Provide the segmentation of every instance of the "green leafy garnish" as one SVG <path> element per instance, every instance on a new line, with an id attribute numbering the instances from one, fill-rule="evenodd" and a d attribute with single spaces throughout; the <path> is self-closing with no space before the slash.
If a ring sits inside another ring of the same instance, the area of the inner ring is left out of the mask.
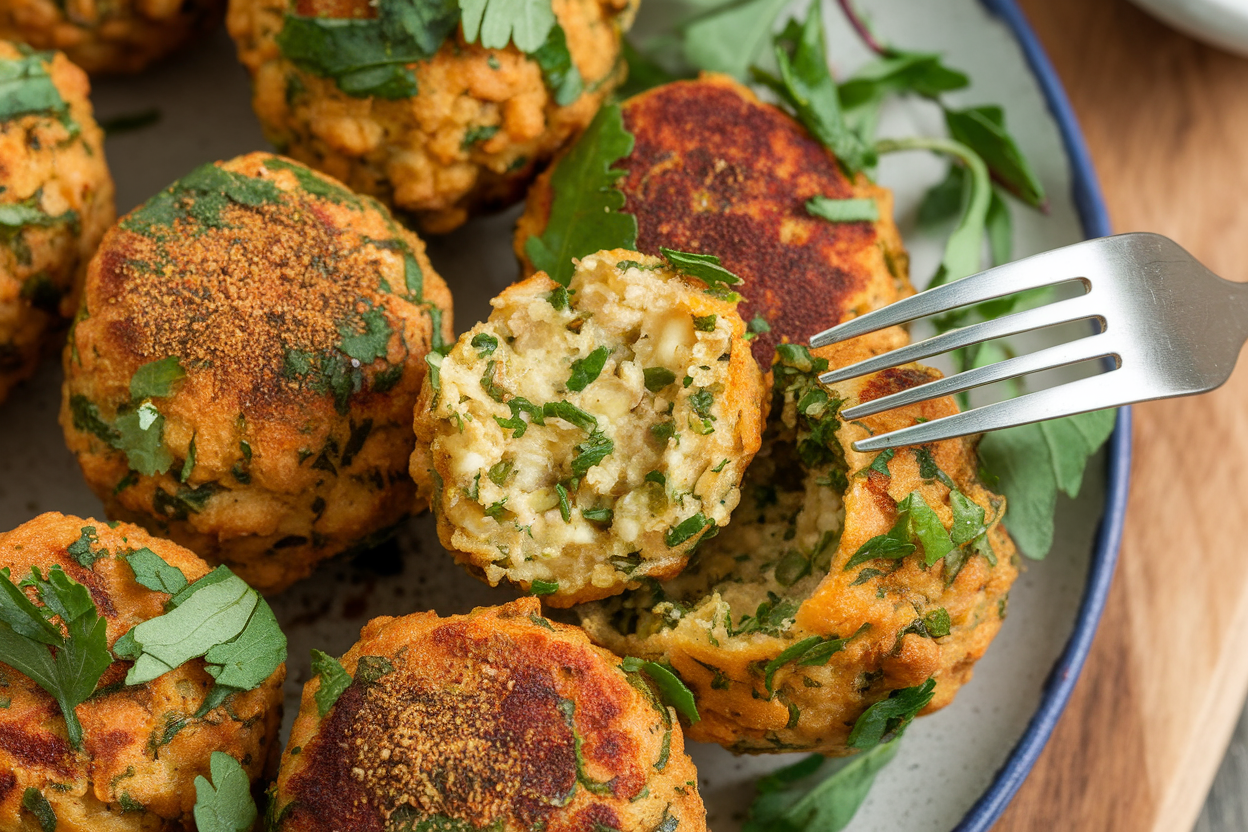
<path id="1" fill-rule="evenodd" d="M 349 687 L 353 680 L 337 659 L 317 649 L 312 649 L 311 654 L 312 658 L 311 669 L 320 678 L 320 686 L 314 695 L 319 714 L 322 718 L 327 715 L 343 692 Z"/>
<path id="2" fill-rule="evenodd" d="M 499 345 L 497 338 L 485 332 L 481 332 L 474 336 L 469 344 L 478 351 L 478 358 L 485 358 L 493 354 L 497 349 Z"/>
<path id="3" fill-rule="evenodd" d="M 196 800 L 193 811 L 197 829 L 201 832 L 248 832 L 255 823 L 258 813 L 252 796 L 250 779 L 240 763 L 233 757 L 220 751 L 213 751 L 210 758 L 211 781 L 202 776 L 195 777 Z"/>
<path id="4" fill-rule="evenodd" d="M 795 764 L 776 771 L 760 779 L 756 785 L 757 795 L 749 809 L 741 832 L 798 832 L 802 830 L 818 830 L 822 832 L 838 832 L 846 827 L 863 802 L 879 771 L 893 759 L 899 746 L 898 742 L 888 742 L 866 751 L 844 762 L 814 754 Z M 818 779 L 829 765 L 833 772 Z"/>
<path id="5" fill-rule="evenodd" d="M 633 657 L 624 657 L 621 666 L 625 672 L 642 672 L 652 680 L 665 701 L 693 724 L 700 721 L 695 699 L 691 691 L 672 669 L 656 662 L 644 660 Z"/>
<path id="6" fill-rule="evenodd" d="M 71 556 L 82 566 L 88 569 L 92 568 L 95 562 L 109 554 L 104 547 L 94 548 L 99 541 L 97 530 L 94 526 L 82 527 L 80 538 L 67 547 L 66 551 Z"/>
<path id="7" fill-rule="evenodd" d="M 714 521 L 706 517 L 700 512 L 687 518 L 667 531 L 665 535 L 665 543 L 670 547 L 678 546 L 701 533 L 706 529 L 715 525 Z"/>
<path id="8" fill-rule="evenodd" d="M 792 661 L 801 666 L 825 666 L 834 654 L 842 651 L 851 640 L 869 629 L 870 624 L 864 624 L 853 635 L 843 638 L 832 636 L 825 637 L 811 636 L 796 643 L 787 648 L 764 666 L 764 676 L 765 688 L 769 694 L 773 691 L 774 676 L 777 670 Z"/>
<path id="9" fill-rule="evenodd" d="M 389 342 L 392 332 L 391 326 L 381 309 L 374 308 L 364 312 L 361 316 L 365 328 L 363 333 L 356 333 L 354 327 L 345 326 L 339 330 L 343 339 L 340 345 L 341 351 L 351 358 L 357 360 L 363 364 L 369 364 L 387 355 Z"/>
<path id="10" fill-rule="evenodd" d="M 599 251 L 618 248 L 636 249 L 637 221 L 633 215 L 619 212 L 625 203 L 625 196 L 614 184 L 625 173 L 612 167 L 633 152 L 634 138 L 624 126 L 619 105 L 609 105 L 602 108 L 580 139 L 557 165 L 551 178 L 553 198 L 549 219 L 544 234 L 529 238 L 524 249 L 535 268 L 545 272 L 557 283 L 565 287 L 570 283 L 574 270 L 573 260 Z"/>
<path id="11" fill-rule="evenodd" d="M 547 581 L 539 579 L 534 579 L 530 585 L 530 593 L 535 596 L 543 596 L 555 594 L 559 591 L 559 585 L 558 581 Z"/>
<path id="12" fill-rule="evenodd" d="M 150 398 L 168 397 L 172 394 L 175 384 L 187 376 L 178 356 L 170 356 L 143 365 L 136 370 L 130 381 L 130 392 L 132 400 L 139 401 Z"/>
<path id="13" fill-rule="evenodd" d="M 876 471 L 886 476 L 892 476 L 888 464 L 893 458 L 895 454 L 894 449 L 887 449 L 876 456 L 876 457 L 867 469 Z"/>
<path id="14" fill-rule="evenodd" d="M 113 446 L 125 453 L 129 467 L 142 475 L 149 476 L 165 472 L 173 465 L 173 458 L 163 442 L 164 417 L 150 401 L 145 401 L 133 410 L 120 414 L 114 423 L 117 439 Z"/>
<path id="15" fill-rule="evenodd" d="M 607 346 L 602 346 L 595 349 L 584 358 L 574 360 L 571 365 L 571 375 L 566 385 L 569 391 L 578 392 L 582 391 L 600 375 L 611 352 Z"/>
<path id="16" fill-rule="evenodd" d="M 682 252 L 660 247 L 660 251 L 674 269 L 683 274 L 702 280 L 711 289 L 740 284 L 741 278 L 721 266 L 719 257 L 711 255 Z"/>
<path id="17" fill-rule="evenodd" d="M 597 418 L 567 401 L 558 402 L 549 402 L 544 405 L 542 411 L 543 416 L 548 418 L 557 417 L 588 433 L 596 431 L 598 427 Z"/>
<path id="18" fill-rule="evenodd" d="M 544 43 L 556 22 L 550 0 L 458 0 L 462 13 L 462 22 L 465 41 L 470 43 L 479 41 L 486 49 L 503 49 L 512 41 L 524 53 L 533 53 Z"/>
<path id="19" fill-rule="evenodd" d="M 645 386 L 650 392 L 657 393 L 676 381 L 675 373 L 664 367 L 649 367 L 643 369 L 643 377 Z"/>
<path id="20" fill-rule="evenodd" d="M 207 162 L 150 199 L 120 222 L 122 228 L 146 236 L 160 236 L 176 233 L 173 227 L 179 221 L 193 224 L 196 234 L 208 228 L 228 228 L 221 214 L 229 204 L 253 208 L 282 202 L 282 191 L 271 181 L 227 170 Z"/>
<path id="21" fill-rule="evenodd" d="M 27 115 L 47 114 L 68 120 L 68 107 L 56 87 L 47 68 L 55 55 L 50 52 L 34 52 L 21 58 L 0 60 L 0 123 Z M 76 124 L 70 130 L 76 134 Z"/>
<path id="22" fill-rule="evenodd" d="M 59 565 L 53 565 L 45 578 L 37 567 L 33 567 L 30 577 L 17 584 L 12 581 L 8 566 L 0 570 L 0 653 L 5 664 L 26 675 L 57 701 L 65 720 L 68 738 L 74 748 L 82 747 L 82 730 L 75 708 L 93 693 L 100 678 L 113 661 L 107 646 L 106 622 L 99 614 L 88 589 L 68 576 Z M 33 587 L 43 608 L 38 607 L 28 599 L 21 587 Z M 66 632 L 51 621 L 58 617 Z"/>
<path id="23" fill-rule="evenodd" d="M 889 697 L 873 704 L 858 718 L 847 741 L 848 746 L 863 750 L 870 749 L 882 743 L 888 743 L 897 738 L 918 713 L 933 699 L 936 682 L 932 678 L 921 685 L 892 691 Z"/>
<path id="24" fill-rule="evenodd" d="M 574 476 L 578 478 L 585 476 L 589 469 L 599 464 L 605 457 L 613 452 L 615 448 L 613 440 L 600 431 L 594 431 L 585 441 L 575 446 L 576 455 L 571 462 L 571 468 Z"/>
<path id="25" fill-rule="evenodd" d="M 879 212 L 878 203 L 873 199 L 834 199 L 817 195 L 806 202 L 805 207 L 808 214 L 834 223 L 853 222 L 875 222 L 879 220 Z"/>
<path id="26" fill-rule="evenodd" d="M 916 540 L 923 546 L 925 566 L 932 566 L 954 548 L 950 535 L 934 510 L 930 508 L 919 491 L 914 491 L 898 504 L 898 526 L 905 525 L 909 539 Z"/>
<path id="27" fill-rule="evenodd" d="M 34 815 L 36 820 L 39 825 L 41 832 L 55 832 L 58 820 L 52 807 L 44 795 L 36 787 L 27 787 L 23 793 L 21 804 L 22 808 Z"/>
<path id="28" fill-rule="evenodd" d="M 523 397 L 515 397 L 506 402 L 512 414 L 507 420 L 494 416 L 496 422 L 501 428 L 513 430 L 513 438 L 520 438 L 526 433 L 530 422 L 540 426 L 544 425 L 543 409 L 533 404 Z M 531 420 L 527 422 L 522 418 L 521 414 L 527 414 Z"/>
<path id="29" fill-rule="evenodd" d="M 146 588 L 171 595 L 176 595 L 187 587 L 188 582 L 181 570 L 172 566 L 148 547 L 143 548 L 127 553 L 124 557 L 134 573 L 136 581 Z"/>

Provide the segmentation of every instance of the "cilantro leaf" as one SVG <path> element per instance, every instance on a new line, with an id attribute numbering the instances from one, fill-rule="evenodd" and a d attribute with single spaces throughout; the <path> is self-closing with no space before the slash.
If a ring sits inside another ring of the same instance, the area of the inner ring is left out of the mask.
<path id="1" fill-rule="evenodd" d="M 548 418 L 557 417 L 588 433 L 597 432 L 598 424 L 596 417 L 567 401 L 549 402 L 543 406 L 542 415 Z"/>
<path id="2" fill-rule="evenodd" d="M 936 683 L 934 679 L 929 679 L 921 685 L 892 691 L 888 697 L 871 705 L 856 721 L 847 742 L 850 747 L 865 750 L 894 740 L 923 708 L 932 700 Z"/>
<path id="3" fill-rule="evenodd" d="M 648 676 L 658 689 L 663 699 L 693 724 L 701 720 L 698 712 L 694 695 L 676 673 L 669 667 L 659 663 L 626 656 L 620 665 L 625 672 L 640 672 Z"/>
<path id="4" fill-rule="evenodd" d="M 478 42 L 487 49 L 503 49 L 512 41 L 524 53 L 533 53 L 544 43 L 556 22 L 550 0 L 457 0 L 461 10 L 464 39 L 469 43 Z"/>
<path id="5" fill-rule="evenodd" d="M 392 329 L 385 315 L 381 309 L 374 308 L 364 312 L 361 316 L 365 328 L 363 333 L 356 333 L 353 327 L 344 327 L 339 331 L 343 339 L 339 347 L 347 356 L 364 364 L 369 364 L 387 355 Z"/>
<path id="6" fill-rule="evenodd" d="M 741 832 L 796 832 L 808 829 L 823 832 L 838 832 L 846 827 L 865 799 L 879 771 L 895 757 L 899 744 L 894 741 L 877 746 L 846 761 L 838 761 L 818 755 L 812 755 L 795 764 L 778 770 L 760 779 L 756 784 L 757 795 L 749 809 Z M 816 780 L 828 767 L 832 767 L 832 773 Z"/>
<path id="7" fill-rule="evenodd" d="M 217 685 L 242 690 L 253 690 L 266 680 L 286 659 L 286 640 L 269 605 L 261 600 L 256 605 L 255 611 L 238 637 L 228 642 L 216 644 L 204 654 L 207 672 L 215 678 Z"/>
<path id="8" fill-rule="evenodd" d="M 145 401 L 134 410 L 119 415 L 114 423 L 117 439 L 113 446 L 125 453 L 130 468 L 146 476 L 167 472 L 173 463 L 173 458 L 163 442 L 164 417 L 150 401 Z"/>
<path id="9" fill-rule="evenodd" d="M 600 346 L 584 358 L 574 360 L 571 365 L 571 375 L 566 385 L 567 389 L 574 392 L 581 392 L 600 375 L 611 352 L 607 346 Z"/>
<path id="10" fill-rule="evenodd" d="M 544 426 L 543 408 L 538 407 L 523 397 L 514 397 L 506 402 L 511 412 L 510 419 L 505 419 L 495 416 L 495 421 L 501 428 L 513 430 L 513 438 L 520 438 L 525 434 L 530 423 Z M 526 422 L 520 414 L 528 414 L 530 421 Z"/>
<path id="11" fill-rule="evenodd" d="M 673 267 L 681 273 L 701 280 L 712 288 L 741 284 L 741 278 L 721 266 L 718 256 L 682 252 L 660 247 L 660 251 Z"/>
<path id="12" fill-rule="evenodd" d="M 94 526 L 86 526 L 81 529 L 81 534 L 78 540 L 68 546 L 66 550 L 82 567 L 91 569 L 96 561 L 108 555 L 108 550 L 102 547 L 92 549 L 93 545 L 99 542 L 97 531 Z"/>
<path id="13" fill-rule="evenodd" d="M 133 400 L 138 401 L 151 398 L 167 397 L 171 395 L 175 384 L 187 376 L 178 356 L 170 356 L 143 365 L 136 370 L 130 381 L 130 393 Z"/>
<path id="14" fill-rule="evenodd" d="M 172 566 L 149 548 L 143 547 L 124 556 L 134 573 L 137 582 L 148 589 L 175 595 L 187 587 L 188 582 L 182 570 Z"/>
<path id="15" fill-rule="evenodd" d="M 879 220 L 879 211 L 878 204 L 874 198 L 852 199 L 834 199 L 816 195 L 806 202 L 805 207 L 808 214 L 834 223 L 855 222 L 875 222 Z"/>
<path id="16" fill-rule="evenodd" d="M 585 476 L 589 469 L 597 465 L 607 456 L 614 452 L 615 447 L 613 440 L 600 431 L 594 430 L 584 442 L 575 446 L 576 455 L 571 462 L 571 468 L 574 476 L 578 478 Z"/>
<path id="17" fill-rule="evenodd" d="M 325 717 L 333 707 L 340 696 L 351 684 L 353 680 L 337 659 L 317 649 L 311 651 L 312 658 L 311 669 L 320 677 L 320 686 L 314 695 L 320 717 Z"/>
<path id="18" fill-rule="evenodd" d="M 619 212 L 625 203 L 625 195 L 615 187 L 616 181 L 625 173 L 612 167 L 632 152 L 635 138 L 625 127 L 619 105 L 610 105 L 602 108 L 578 141 L 556 166 L 551 178 L 553 200 L 546 228 L 542 235 L 532 237 L 526 242 L 525 251 L 535 268 L 545 272 L 557 283 L 565 287 L 570 283 L 574 269 L 573 260 L 603 250 L 619 248 L 636 249 L 637 221 L 633 215 Z"/>
<path id="19" fill-rule="evenodd" d="M 61 709 L 70 743 L 74 748 L 82 748 L 82 728 L 74 709 L 92 694 L 100 678 L 114 660 L 107 646 L 106 622 L 99 614 L 87 588 L 70 578 L 59 565 L 53 565 L 45 578 L 36 567 L 22 585 L 34 587 L 44 610 L 40 610 L 11 579 L 8 567 L 0 569 L 0 648 L 4 663 L 27 676 L 56 700 Z M 61 620 L 65 634 L 45 617 L 45 610 Z"/>
<path id="20" fill-rule="evenodd" d="M 579 98 L 584 89 L 583 79 L 570 54 L 564 29 L 557 22 L 551 29 L 544 43 L 536 50 L 529 54 L 542 71 L 545 84 L 552 93 L 556 104 L 562 107 L 571 104 Z"/>
<path id="21" fill-rule="evenodd" d="M 252 828 L 258 816 L 257 808 L 251 795 L 250 779 L 240 763 L 233 756 L 214 750 L 210 758 L 211 781 L 202 776 L 195 777 L 196 800 L 193 811 L 197 829 L 201 832 L 246 832 Z"/>

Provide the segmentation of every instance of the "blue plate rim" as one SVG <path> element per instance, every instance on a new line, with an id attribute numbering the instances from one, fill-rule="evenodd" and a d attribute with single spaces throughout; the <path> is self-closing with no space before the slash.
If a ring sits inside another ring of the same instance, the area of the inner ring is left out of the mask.
<path id="1" fill-rule="evenodd" d="M 1090 651 L 1107 599 L 1118 560 L 1129 489 L 1131 466 L 1132 413 L 1130 407 L 1119 410 L 1114 432 L 1108 444 L 1105 511 L 1098 530 L 1085 591 L 1077 616 L 1073 633 L 1049 675 L 1040 704 L 1022 736 L 986 791 L 952 832 L 986 832 L 998 820 L 1034 766 L 1067 704 Z M 1050 112 L 1056 122 L 1071 166 L 1073 197 L 1086 238 L 1106 236 L 1111 233 L 1110 220 L 1091 158 L 1074 112 L 1057 75 L 1042 46 L 1015 0 L 981 0 L 982 4 L 1012 31 L 1044 95 Z"/>

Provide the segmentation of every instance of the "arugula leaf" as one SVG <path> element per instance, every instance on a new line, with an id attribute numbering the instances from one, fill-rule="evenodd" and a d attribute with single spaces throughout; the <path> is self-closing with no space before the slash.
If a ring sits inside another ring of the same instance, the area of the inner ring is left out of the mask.
<path id="1" fill-rule="evenodd" d="M 132 400 L 141 401 L 145 399 L 171 396 L 175 384 L 187 376 L 178 356 L 170 356 L 143 365 L 136 370 L 130 381 L 130 392 Z"/>
<path id="2" fill-rule="evenodd" d="M 1047 203 L 1043 186 L 1005 126 L 1004 110 L 998 106 L 979 106 L 960 110 L 945 108 L 945 120 L 951 137 L 975 152 L 982 158 L 990 171 L 1010 192 L 1032 207 L 1041 208 Z"/>
<path id="3" fill-rule="evenodd" d="M 850 177 L 874 163 L 874 153 L 846 124 L 841 108 L 838 89 L 828 66 L 821 3 L 812 3 L 804 23 L 792 20 L 774 40 L 774 50 L 781 77 L 770 81 L 774 90 L 813 136 L 832 152 Z"/>
<path id="4" fill-rule="evenodd" d="M 633 657 L 624 657 L 620 666 L 626 672 L 641 672 L 650 678 L 658 689 L 663 699 L 692 723 L 700 722 L 700 718 L 694 696 L 690 690 L 672 669 L 662 664 Z"/>
<path id="5" fill-rule="evenodd" d="M 566 385 L 567 389 L 574 392 L 581 392 L 600 375 L 611 352 L 607 346 L 600 346 L 582 359 L 575 359 L 571 365 L 571 375 Z"/>
<path id="6" fill-rule="evenodd" d="M 299 68 L 312 74 L 333 79 L 341 91 L 351 96 L 396 99 L 411 97 L 418 91 L 415 76 L 408 66 L 432 57 L 461 22 L 458 0 L 430 0 L 422 3 L 390 2 L 379 4 L 377 19 L 361 19 L 308 17 L 288 13 L 276 40 L 281 52 Z"/>
<path id="7" fill-rule="evenodd" d="M 127 553 L 124 557 L 134 573 L 137 582 L 148 589 L 173 595 L 177 594 L 189 584 L 182 570 L 172 566 L 148 547 L 143 548 Z"/>
<path id="8" fill-rule="evenodd" d="M 881 103 L 890 95 L 915 94 L 935 100 L 943 93 L 968 87 L 970 81 L 965 74 L 944 64 L 939 54 L 904 51 L 890 48 L 878 59 L 862 67 L 848 80 L 840 85 L 839 98 L 846 122 L 866 142 L 874 135 Z"/>
<path id="9" fill-rule="evenodd" d="M 875 222 L 879 220 L 879 211 L 878 204 L 874 198 L 854 199 L 834 199 L 816 195 L 805 203 L 807 213 L 834 223 L 855 222 Z"/>
<path id="10" fill-rule="evenodd" d="M 710 288 L 741 284 L 743 279 L 722 267 L 719 256 L 682 252 L 660 247 L 660 251 L 674 269 L 681 273 L 701 280 Z"/>
<path id="11" fill-rule="evenodd" d="M 341 695 L 351 684 L 353 680 L 337 659 L 317 649 L 311 649 L 311 669 L 320 679 L 320 686 L 314 695 L 320 717 L 325 717 L 333 707 Z"/>
<path id="12" fill-rule="evenodd" d="M 22 808 L 34 815 L 40 828 L 41 832 L 55 832 L 58 820 L 52 807 L 44 795 L 36 787 L 28 787 L 24 790 L 21 802 Z"/>
<path id="13" fill-rule="evenodd" d="M 848 746 L 864 750 L 872 748 L 882 743 L 893 742 L 913 719 L 934 698 L 935 680 L 929 679 L 921 685 L 892 691 L 888 697 L 871 705 L 857 720 L 847 741 Z"/>
<path id="14" fill-rule="evenodd" d="M 801 830 L 817 830 L 821 832 L 838 832 L 846 827 L 863 802 L 879 771 L 895 757 L 899 744 L 895 741 L 879 745 L 844 762 L 812 755 L 795 764 L 776 771 L 760 779 L 756 784 L 757 795 L 749 809 L 741 832 L 797 832 Z M 815 780 L 829 766 L 833 766 L 832 773 L 821 780 Z"/>
<path id="15" fill-rule="evenodd" d="M 458 0 L 462 15 L 463 35 L 467 43 L 478 42 L 487 49 L 503 49 L 512 41 L 523 52 L 532 53 L 541 46 L 556 23 L 550 0 Z"/>
<path id="16" fill-rule="evenodd" d="M 68 576 L 59 565 L 53 565 L 45 579 L 37 567 L 20 585 L 34 587 L 44 609 L 37 608 L 11 579 L 8 566 L 0 570 L 0 650 L 4 663 L 27 676 L 57 701 L 65 720 L 68 739 L 74 748 L 82 747 L 82 728 L 74 709 L 93 693 L 100 678 L 114 660 L 107 646 L 106 622 L 98 613 L 88 589 Z M 66 633 L 48 620 L 53 616 L 60 618 Z"/>
<path id="17" fill-rule="evenodd" d="M 210 758 L 211 781 L 201 775 L 195 778 L 196 800 L 193 811 L 197 829 L 201 832 L 248 832 L 253 826 L 258 816 L 257 808 L 251 795 L 250 779 L 240 763 L 233 756 L 214 750 Z"/>
<path id="18" fill-rule="evenodd" d="M 553 198 L 550 215 L 544 234 L 530 238 L 525 245 L 526 254 L 536 269 L 546 272 L 552 280 L 564 287 L 569 286 L 574 270 L 573 260 L 603 250 L 619 248 L 635 249 L 637 241 L 637 221 L 633 215 L 620 212 L 626 202 L 624 194 L 615 187 L 616 181 L 625 173 L 612 167 L 632 152 L 635 139 L 625 127 L 619 105 L 609 105 L 602 108 L 578 141 L 556 166 L 551 178 Z"/>

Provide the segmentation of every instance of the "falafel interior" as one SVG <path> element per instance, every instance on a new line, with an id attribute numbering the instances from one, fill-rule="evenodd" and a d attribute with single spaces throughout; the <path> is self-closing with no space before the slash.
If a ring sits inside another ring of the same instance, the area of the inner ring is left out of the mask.
<path id="1" fill-rule="evenodd" d="M 247 783 L 258 784 L 275 773 L 287 642 L 263 598 L 223 567 L 214 570 L 188 550 L 132 526 L 48 513 L 0 536 L 0 829 L 75 832 L 189 829 L 196 803 L 196 777 L 221 779 L 222 761 L 212 762 L 213 751 L 234 759 L 230 768 L 243 782 L 231 799 L 249 802 Z"/>
<path id="2" fill-rule="evenodd" d="M 540 828 L 555 832 L 601 829 L 705 831 L 705 812 L 678 722 L 639 672 L 625 672 L 620 659 L 592 645 L 579 629 L 544 619 L 537 599 L 522 599 L 499 607 L 477 609 L 469 615 L 439 618 L 433 612 L 372 620 L 341 661 L 314 653 L 316 675 L 308 681 L 270 805 L 270 828 L 284 832 L 342 829 L 490 829 L 519 832 Z"/>
<path id="3" fill-rule="evenodd" d="M 726 523 L 738 501 L 740 480 L 760 441 L 762 384 L 733 302 L 658 259 L 616 249 L 581 259 L 566 287 L 541 274 L 513 286 L 494 300 L 491 318 L 463 335 L 445 358 L 431 357 L 435 364 L 416 410 L 415 429 L 419 439 L 410 468 L 432 503 L 443 544 L 476 573 L 494 585 L 506 578 L 558 607 L 615 594 L 646 576 L 671 577 L 681 570 L 694 543 Z"/>
<path id="4" fill-rule="evenodd" d="M 0 98 L 0 246 L 0 401 L 6 397 L 14 384 L 30 376 L 73 316 L 88 260 L 114 216 L 113 184 L 103 155 L 103 135 L 93 118 L 86 75 L 61 54 L 34 51 L 23 45 L 0 41 L 0 81 L 6 93 Z"/>
<path id="5" fill-rule="evenodd" d="M 377 542 L 414 511 L 414 486 L 405 472 L 412 449 L 411 414 L 426 371 L 425 356 L 451 336 L 451 295 L 425 256 L 423 242 L 400 226 L 383 206 L 293 161 L 263 152 L 202 166 L 122 219 L 106 236 L 88 271 L 82 305 L 64 354 L 65 382 L 60 419 L 69 445 L 110 517 L 136 522 L 188 546 L 213 563 L 225 563 L 262 592 L 275 592 L 310 573 L 319 560 Z"/>
<path id="6" fill-rule="evenodd" d="M 752 753 L 805 750 L 834 755 L 850 754 L 894 736 L 911 718 L 949 703 L 1004 619 L 1008 591 L 1017 573 L 1013 546 L 999 524 L 1005 502 L 979 483 L 973 445 L 961 439 L 873 456 L 854 452 L 853 440 L 955 411 L 952 401 L 942 400 L 846 425 L 837 417 L 841 408 L 939 377 L 936 371 L 914 366 L 826 389 L 816 381 L 828 361 L 796 345 L 781 345 L 773 371 L 775 400 L 763 447 L 747 473 L 742 500 L 729 527 L 701 545 L 681 576 L 664 582 L 647 580 L 641 589 L 576 610 L 591 638 L 617 652 L 670 662 L 695 694 L 702 720 L 688 728 L 689 737 Z M 899 713 L 880 722 L 880 704 Z M 875 722 L 888 730 L 874 733 L 863 726 Z"/>

